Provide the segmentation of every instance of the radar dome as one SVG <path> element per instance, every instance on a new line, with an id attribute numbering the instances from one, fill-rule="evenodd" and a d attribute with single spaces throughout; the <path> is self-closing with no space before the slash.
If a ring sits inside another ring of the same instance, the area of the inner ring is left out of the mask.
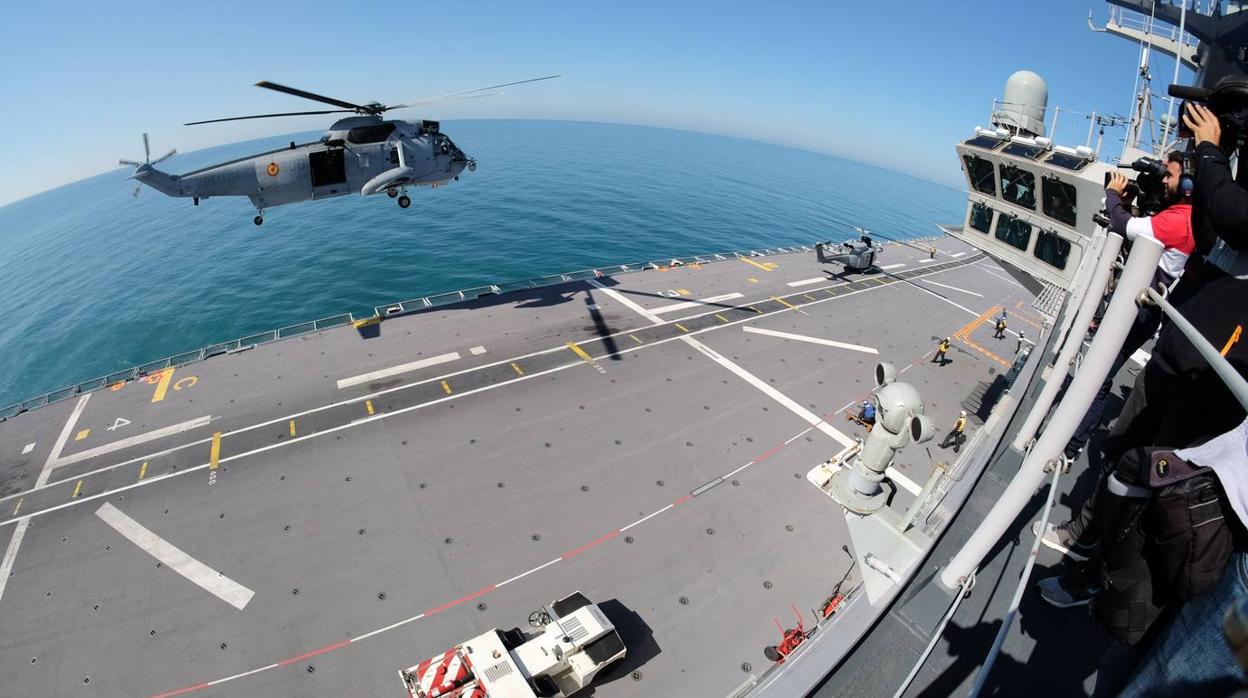
<path id="1" fill-rule="evenodd" d="M 1043 135 L 1045 131 L 1044 115 L 1046 110 L 1048 93 L 1045 81 L 1036 73 L 1026 70 L 1021 70 L 1014 73 L 1007 79 L 1003 99 L 999 109 L 993 115 L 993 124 L 1007 128 L 1018 135 L 1029 136 Z"/>

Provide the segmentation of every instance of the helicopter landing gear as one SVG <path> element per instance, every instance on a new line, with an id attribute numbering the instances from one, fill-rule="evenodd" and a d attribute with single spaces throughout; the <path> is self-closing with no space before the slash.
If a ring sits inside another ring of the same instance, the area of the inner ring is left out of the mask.
<path id="1" fill-rule="evenodd" d="M 264 220 L 262 214 L 258 214 L 253 219 L 253 223 L 257 226 L 261 226 Z"/>
<path id="2" fill-rule="evenodd" d="M 386 190 L 387 195 L 391 198 L 396 198 L 399 194 L 398 189 L 391 187 Z"/>
<path id="3" fill-rule="evenodd" d="M 400 208 L 406 209 L 410 206 L 411 202 L 410 198 L 405 194 L 397 197 L 397 202 Z"/>

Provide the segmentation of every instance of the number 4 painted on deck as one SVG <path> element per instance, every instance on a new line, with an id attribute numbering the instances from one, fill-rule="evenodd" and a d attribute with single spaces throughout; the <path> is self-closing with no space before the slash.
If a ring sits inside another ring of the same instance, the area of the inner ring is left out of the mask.
<path id="1" fill-rule="evenodd" d="M 130 420 L 120 417 L 118 417 L 112 425 L 106 428 L 107 430 L 112 431 L 125 426 L 131 424 Z"/>

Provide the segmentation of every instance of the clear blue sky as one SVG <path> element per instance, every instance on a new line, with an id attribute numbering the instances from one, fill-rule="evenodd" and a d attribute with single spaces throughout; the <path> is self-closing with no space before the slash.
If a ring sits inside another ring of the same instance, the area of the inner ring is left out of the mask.
<path id="1" fill-rule="evenodd" d="M 492 2 L 444 3 L 252 2 L 9 3 L 0 27 L 0 131 L 6 134 L 4 165 L 0 170 L 0 204 L 116 167 L 117 157 L 141 158 L 140 132 L 150 131 L 155 155 L 175 146 L 183 152 L 236 140 L 326 127 L 327 117 L 299 117 L 191 127 L 179 126 L 189 120 L 317 107 L 309 102 L 250 86 L 262 78 L 353 101 L 395 102 L 552 73 L 565 75 L 559 80 L 509 89 L 505 96 L 400 112 L 401 118 L 550 118 L 634 123 L 734 135 L 828 152 L 960 187 L 952 144 L 986 121 L 991 102 L 1013 70 L 1031 68 L 1048 80 L 1051 104 L 1082 111 L 1105 110 L 1127 113 L 1137 49 L 1125 40 L 1088 31 L 1087 12 L 1103 25 L 1107 6 L 1094 0 L 1010 1 L 972 5 L 932 1 L 890 2 Z M 1075 115 L 1059 133 L 1081 142 L 1087 119 Z M 1174 63 L 1158 60 L 1153 71 L 1163 92 Z"/>

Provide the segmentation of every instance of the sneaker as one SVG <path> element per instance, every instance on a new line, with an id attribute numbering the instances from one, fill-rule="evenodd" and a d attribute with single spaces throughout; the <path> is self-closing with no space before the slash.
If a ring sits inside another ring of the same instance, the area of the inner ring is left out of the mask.
<path id="1" fill-rule="evenodd" d="M 1040 523 L 1038 520 L 1033 523 L 1032 530 L 1033 535 L 1040 537 L 1042 544 L 1065 555 L 1078 562 L 1085 562 L 1094 551 L 1096 546 L 1081 544 L 1071 532 L 1066 524 L 1058 525 L 1049 523 L 1041 536 Z"/>
<path id="2" fill-rule="evenodd" d="M 1038 582 L 1041 596 L 1048 603 L 1059 608 L 1066 608 L 1087 605 L 1102 589 L 1098 586 L 1087 582 L 1083 573 L 1077 572 L 1043 579 Z"/>

